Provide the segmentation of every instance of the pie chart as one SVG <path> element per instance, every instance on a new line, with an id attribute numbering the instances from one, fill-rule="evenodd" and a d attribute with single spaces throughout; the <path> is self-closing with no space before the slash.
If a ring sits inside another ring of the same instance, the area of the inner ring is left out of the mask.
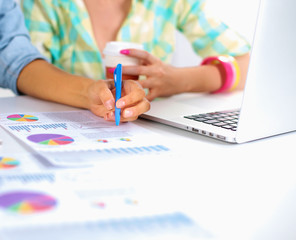
<path id="1" fill-rule="evenodd" d="M 5 157 L 1 157 L 0 155 L 0 169 L 11 169 L 17 167 L 20 163 L 19 161 L 13 158 Z"/>
<path id="2" fill-rule="evenodd" d="M 27 137 L 27 139 L 31 141 L 32 142 L 37 143 L 43 145 L 52 145 L 50 146 L 65 145 L 70 144 L 74 142 L 74 139 L 68 136 L 57 134 L 35 134 Z"/>
<path id="3" fill-rule="evenodd" d="M 3 194 L 0 194 L 0 208 L 2 208 L 8 211 L 17 213 L 22 214 L 31 214 L 39 212 L 47 211 L 53 209 L 57 204 L 57 200 L 54 198 L 52 196 L 37 192 L 21 191 L 14 191 L 16 192 L 11 192 Z"/>
<path id="4" fill-rule="evenodd" d="M 38 118 L 34 116 L 30 115 L 22 114 L 13 114 L 15 115 L 10 115 L 6 118 L 13 121 L 31 122 L 33 122 L 38 120 Z"/>

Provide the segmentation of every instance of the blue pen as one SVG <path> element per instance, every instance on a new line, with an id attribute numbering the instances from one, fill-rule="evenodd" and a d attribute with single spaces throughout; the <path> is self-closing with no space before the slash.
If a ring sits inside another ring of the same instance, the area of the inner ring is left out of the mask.
<path id="1" fill-rule="evenodd" d="M 120 119 L 121 109 L 116 107 L 116 105 L 117 101 L 121 98 L 122 82 L 122 65 L 120 64 L 118 64 L 114 72 L 114 82 L 116 90 L 115 95 L 115 120 L 116 126 L 118 126 L 120 122 Z"/>

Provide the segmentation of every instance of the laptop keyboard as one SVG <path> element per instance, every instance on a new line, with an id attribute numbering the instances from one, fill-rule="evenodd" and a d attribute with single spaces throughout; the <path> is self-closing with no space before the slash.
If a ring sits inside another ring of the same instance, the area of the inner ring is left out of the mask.
<path id="1" fill-rule="evenodd" d="M 208 113 L 204 114 L 200 114 L 185 116 L 183 117 L 185 118 L 196 121 L 201 122 L 230 130 L 235 131 L 237 130 L 237 126 L 239 114 L 240 110 L 233 110 L 229 111 L 221 111 Z"/>

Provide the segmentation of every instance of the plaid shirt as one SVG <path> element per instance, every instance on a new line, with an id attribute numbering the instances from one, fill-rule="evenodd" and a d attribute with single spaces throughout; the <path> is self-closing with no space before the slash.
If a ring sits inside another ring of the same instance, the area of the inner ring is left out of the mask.
<path id="1" fill-rule="evenodd" d="M 182 32 L 191 43 L 196 53 L 202 57 L 225 54 L 235 56 L 247 53 L 251 49 L 247 41 L 223 23 L 205 12 L 205 0 L 132 0 L 132 6 L 129 13 L 117 35 L 116 41 L 125 41 L 141 43 L 144 45 L 144 49 L 165 62 L 170 63 L 176 45 L 175 32 L 176 29 Z M 85 6 L 83 0 L 22 0 L 21 3 L 25 17 L 26 25 L 29 30 L 33 44 L 54 64 L 64 70 L 71 73 L 81 75 L 95 79 L 104 79 L 105 77 L 102 61 L 102 56 L 97 46 L 94 36 L 89 15 Z"/>

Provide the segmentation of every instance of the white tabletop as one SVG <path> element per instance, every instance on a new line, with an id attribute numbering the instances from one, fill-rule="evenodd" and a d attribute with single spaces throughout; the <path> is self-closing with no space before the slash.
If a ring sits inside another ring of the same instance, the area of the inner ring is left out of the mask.
<path id="1" fill-rule="evenodd" d="M 231 144 L 192 133 L 146 120 L 138 119 L 135 124 L 160 134 L 167 136 L 178 143 L 179 150 L 170 164 L 162 164 L 160 159 L 151 159 L 151 164 L 145 171 L 152 171 L 149 176 L 163 176 L 162 182 L 155 182 L 151 181 L 144 187 L 156 188 L 159 195 L 167 193 L 176 198 L 182 207 L 187 210 L 198 224 L 221 239 L 296 239 L 296 231 L 293 225 L 296 219 L 296 209 L 295 205 L 296 195 L 296 162 L 294 145 L 296 138 L 295 132 L 268 138 L 243 144 Z M 71 110 L 75 108 L 39 100 L 26 96 L 0 98 L 0 107 L 1 113 L 10 112 L 42 112 Z M 1 128 L 0 137 L 3 142 L 0 148 L 0 156 L 12 152 L 31 152 L 29 148 Z M 140 167 L 132 169 L 133 173 L 138 172 L 138 178 L 144 170 Z M 138 180 L 144 183 L 143 179 Z M 147 173 L 143 177 L 147 177 Z"/>

